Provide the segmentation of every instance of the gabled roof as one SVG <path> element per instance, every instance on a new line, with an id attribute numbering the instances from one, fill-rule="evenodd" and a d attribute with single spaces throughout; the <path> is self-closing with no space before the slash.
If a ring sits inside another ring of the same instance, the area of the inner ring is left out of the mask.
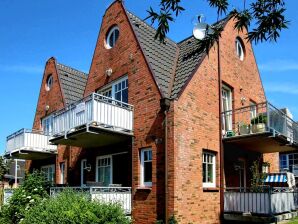
<path id="1" fill-rule="evenodd" d="M 192 36 L 178 43 L 179 51 L 179 55 L 177 63 L 177 67 L 175 72 L 175 76 L 173 86 L 171 93 L 171 98 L 177 98 L 180 92 L 184 87 L 192 76 L 193 74 L 197 70 L 204 58 L 207 54 L 207 52 L 198 52 L 198 50 L 200 46 L 199 41 L 197 40 Z M 229 17 L 227 17 L 223 19 L 212 25 L 220 29 L 223 29 L 226 24 L 229 20 Z"/>
<path id="2" fill-rule="evenodd" d="M 179 94 L 193 74 L 198 68 L 202 60 L 208 52 L 198 53 L 199 44 L 197 40 L 192 36 L 178 43 L 173 41 L 168 38 L 165 39 L 165 43 L 161 43 L 159 40 L 155 40 L 156 29 L 151 26 L 130 12 L 127 12 L 129 19 L 139 43 L 148 63 L 151 70 L 154 76 L 158 86 L 164 97 L 173 98 L 177 98 Z M 213 25 L 224 27 L 229 18 L 226 18 Z"/>
<path id="3" fill-rule="evenodd" d="M 64 98 L 66 104 L 68 105 L 73 103 L 83 98 L 85 87 L 86 87 L 88 74 L 85 73 L 77 70 L 68 66 L 58 63 L 56 63 L 56 66 L 61 86 L 61 88 Z"/>
<path id="4" fill-rule="evenodd" d="M 175 70 L 176 63 L 178 51 L 178 47 L 175 42 L 167 38 L 165 40 L 165 44 L 161 44 L 160 41 L 155 39 L 156 30 L 145 22 L 136 16 L 129 12 L 127 12 L 129 18 L 140 45 L 152 71 L 156 79 L 158 86 L 163 94 L 168 97 L 170 91 L 170 87 L 172 83 L 173 78 L 173 74 Z"/>

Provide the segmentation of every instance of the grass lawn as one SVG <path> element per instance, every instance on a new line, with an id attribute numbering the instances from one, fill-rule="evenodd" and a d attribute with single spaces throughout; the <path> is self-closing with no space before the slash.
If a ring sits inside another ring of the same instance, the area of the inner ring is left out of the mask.
<path id="1" fill-rule="evenodd" d="M 297 217 L 292 220 L 286 223 L 289 224 L 298 224 L 298 217 Z"/>

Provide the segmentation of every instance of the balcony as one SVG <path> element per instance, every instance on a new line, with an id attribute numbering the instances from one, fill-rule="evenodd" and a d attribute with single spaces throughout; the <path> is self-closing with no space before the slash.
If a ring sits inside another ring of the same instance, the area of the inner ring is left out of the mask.
<path id="1" fill-rule="evenodd" d="M 223 133 L 223 141 L 225 146 L 238 149 L 252 150 L 263 153 L 292 151 L 298 148 L 298 124 L 287 114 L 281 110 L 278 109 L 266 101 L 265 103 L 258 104 L 237 109 L 223 112 L 222 116 L 224 132 Z"/>
<path id="2" fill-rule="evenodd" d="M 6 157 L 10 157 L 18 159 L 34 160 L 43 159 L 55 156 L 57 152 L 57 146 L 49 144 L 49 136 L 45 135 L 40 131 L 37 131 L 25 129 L 22 129 L 18 131 L 7 137 L 5 153 Z"/>
<path id="3" fill-rule="evenodd" d="M 133 106 L 99 94 L 94 93 L 84 99 L 77 102 L 54 114 L 53 119 L 53 135 L 50 141 L 55 144 L 69 145 L 83 147 L 98 147 L 121 142 L 128 140 L 133 136 Z"/>
<path id="4" fill-rule="evenodd" d="M 96 201 L 98 201 L 102 203 L 116 203 L 120 205 L 123 209 L 126 214 L 129 215 L 131 214 L 131 187 L 52 187 L 50 190 L 50 196 L 54 196 L 58 194 L 64 190 L 70 190 L 87 194 L 89 195 L 91 200 Z"/>
<path id="5" fill-rule="evenodd" d="M 243 221 L 252 222 L 258 220 L 258 223 L 265 222 L 265 216 L 268 222 L 272 217 L 280 216 L 280 214 L 290 214 L 298 209 L 298 193 L 297 189 L 292 189 L 279 187 L 275 188 L 270 188 L 269 186 L 263 189 L 259 192 L 254 192 L 247 188 L 227 188 L 224 194 L 224 216 L 226 220 L 235 221 Z M 271 223 L 272 221 L 265 223 Z"/>

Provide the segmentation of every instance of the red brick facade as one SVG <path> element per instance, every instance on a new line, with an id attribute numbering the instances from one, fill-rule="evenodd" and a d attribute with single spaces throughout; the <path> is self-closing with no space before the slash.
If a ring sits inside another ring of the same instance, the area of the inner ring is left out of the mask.
<path id="1" fill-rule="evenodd" d="M 134 137 L 124 145 L 116 145 L 93 149 L 67 146 L 59 146 L 56 158 L 43 161 L 33 161 L 31 168 L 49 164 L 56 164 L 56 183 L 60 181 L 60 163 L 64 162 L 66 166 L 65 183 L 74 186 L 80 185 L 80 161 L 85 158 L 91 165 L 91 171 L 86 174 L 88 179 L 95 181 L 96 157 L 102 155 L 125 152 L 125 156 L 116 163 L 123 174 L 118 176 L 123 184 L 132 187 L 132 216 L 135 223 L 140 224 L 154 223 L 166 215 L 165 207 L 167 203 L 168 216 L 175 214 L 180 224 L 197 223 L 207 224 L 220 223 L 220 152 L 219 129 L 219 110 L 217 54 L 217 46 L 212 48 L 177 99 L 171 101 L 166 124 L 164 114 L 160 106 L 161 94 L 135 36 L 122 3 L 117 1 L 109 7 L 104 15 L 90 70 L 84 95 L 87 96 L 105 85 L 126 75 L 129 82 L 128 103 L 134 106 Z M 259 103 L 266 100 L 251 44 L 245 42 L 245 58 L 242 62 L 236 55 L 235 40 L 238 36 L 245 40 L 245 35 L 234 30 L 234 24 L 232 20 L 226 24 L 220 40 L 220 52 L 222 79 L 223 83 L 232 89 L 233 97 L 233 109 L 249 105 L 250 100 Z M 57 72 L 55 68 L 55 59 L 51 58 L 47 63 L 41 89 L 33 127 L 37 130 L 41 128 L 40 120 L 48 114 L 65 106 Z M 247 159 L 246 167 L 247 171 L 252 161 L 259 158 L 261 154 L 235 149 L 224 148 L 226 158 L 225 183 L 232 186 L 237 184 L 237 173 L 233 168 L 234 162 L 243 158 Z M 203 150 L 214 152 L 216 156 L 216 188 L 203 189 L 202 178 L 202 156 Z M 144 148 L 152 148 L 153 155 L 152 170 L 152 188 L 140 188 L 140 150 Z M 106 49 L 104 44 L 107 31 L 116 23 L 121 31 L 119 39 L 113 49 Z M 51 91 L 46 91 L 44 87 L 48 74 L 53 74 L 54 84 Z M 168 188 L 165 190 L 165 142 L 168 156 L 167 160 L 168 168 Z M 272 169 L 277 170 L 276 155 L 265 156 L 272 160 Z M 106 76 L 105 71 L 110 68 L 114 71 L 110 77 Z M 167 129 L 167 139 L 165 139 L 165 125 Z M 244 104 L 240 98 L 246 98 Z M 169 198 L 165 203 L 166 193 Z M 49 106 L 48 112 L 44 109 Z"/>

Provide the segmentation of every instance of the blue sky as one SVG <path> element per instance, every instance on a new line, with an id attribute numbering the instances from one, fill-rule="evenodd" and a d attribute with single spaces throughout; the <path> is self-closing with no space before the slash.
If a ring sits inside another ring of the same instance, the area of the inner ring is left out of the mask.
<path id="1" fill-rule="evenodd" d="M 0 118 L 0 153 L 4 151 L 6 136 L 22 128 L 31 128 L 33 122 L 45 61 L 52 56 L 56 57 L 59 62 L 72 66 L 88 73 L 103 13 L 111 1 L 107 0 L 90 0 L 86 1 L 80 0 L 45 0 L 41 1 L 31 0 L 22 1 L 18 0 L 0 0 Z M 298 121 L 298 46 L 296 41 L 298 33 L 298 26 L 297 1 L 287 1 L 287 15 L 291 23 L 290 28 L 284 31 L 278 43 L 266 43 L 258 44 L 254 49 L 268 100 L 278 107 L 288 107 Z M 195 15 L 205 13 L 208 24 L 214 22 L 216 17 L 216 12 L 207 6 L 206 0 L 183 0 L 183 5 L 187 10 L 171 26 L 171 31 L 169 35 L 174 41 L 179 41 L 191 35 L 193 26 L 191 20 Z M 142 18 L 146 17 L 146 10 L 151 5 L 155 7 L 158 1 L 125 0 L 125 4 L 128 9 Z M 238 7 L 236 3 L 241 1 L 233 0 L 231 6 Z"/>

